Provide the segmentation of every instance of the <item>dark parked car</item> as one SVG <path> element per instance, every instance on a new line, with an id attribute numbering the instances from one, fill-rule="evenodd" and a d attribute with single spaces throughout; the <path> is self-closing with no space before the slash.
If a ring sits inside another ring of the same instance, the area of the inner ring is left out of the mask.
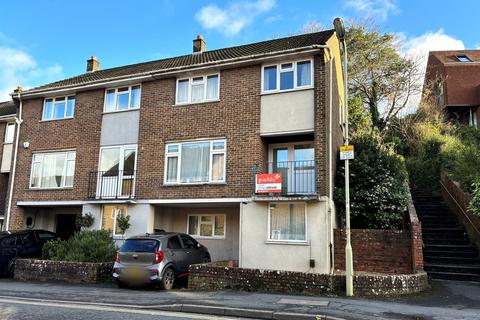
<path id="1" fill-rule="evenodd" d="M 176 279 L 180 277 L 188 275 L 188 269 L 190 265 L 206 262 L 210 262 L 211 258 L 207 248 L 200 244 L 194 239 L 188 235 L 182 233 L 160 232 L 162 233 L 150 234 L 128 238 L 121 247 L 117 254 L 113 272 L 113 276 L 118 286 L 123 287 L 129 284 L 158 284 L 160 288 L 168 290 L 172 288 Z"/>
<path id="2" fill-rule="evenodd" d="M 57 235 L 52 232 L 44 230 L 26 230 L 22 231 L 0 232 L 0 276 L 9 276 L 13 275 L 13 270 L 16 258 L 40 258 L 42 255 L 42 249 L 45 242 L 51 240 L 58 239 Z"/>

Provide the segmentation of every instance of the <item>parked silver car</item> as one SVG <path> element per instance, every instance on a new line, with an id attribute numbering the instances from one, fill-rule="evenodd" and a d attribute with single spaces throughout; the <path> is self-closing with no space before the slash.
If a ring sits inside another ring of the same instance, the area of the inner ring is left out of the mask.
<path id="1" fill-rule="evenodd" d="M 188 276 L 188 269 L 190 265 L 199 263 L 210 262 L 211 258 L 207 248 L 200 244 L 194 239 L 188 235 L 180 233 L 160 232 L 161 233 L 149 234 L 128 238 L 117 252 L 116 259 L 113 269 L 113 276 L 116 282 L 119 287 L 125 287 L 130 284 L 155 284 L 160 286 L 160 288 L 168 290 L 172 288 L 175 282 L 179 277 Z"/>

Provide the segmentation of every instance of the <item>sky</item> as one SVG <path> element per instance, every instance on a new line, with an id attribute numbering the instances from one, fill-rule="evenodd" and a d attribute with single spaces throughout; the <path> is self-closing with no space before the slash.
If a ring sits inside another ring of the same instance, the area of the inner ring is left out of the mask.
<path id="1" fill-rule="evenodd" d="M 467 49 L 480 49 L 480 24 L 478 16 L 480 1 L 476 0 L 453 1 L 441 0 L 342 0 L 332 1 L 252 0 L 210 1 L 190 0 L 138 0 L 134 1 L 116 0 L 61 0 L 2 0 L 0 4 L 0 101 L 9 99 L 9 94 L 19 85 L 29 88 L 84 73 L 87 59 L 94 54 L 99 59 L 102 69 L 191 53 L 193 40 L 197 34 L 202 34 L 209 50 L 270 39 L 300 32 L 307 25 L 319 25 L 324 28 L 331 28 L 333 19 L 338 16 L 348 19 L 367 19 L 374 21 L 379 31 L 395 33 L 405 42 L 402 53 L 420 57 L 425 65 L 428 50 Z"/>

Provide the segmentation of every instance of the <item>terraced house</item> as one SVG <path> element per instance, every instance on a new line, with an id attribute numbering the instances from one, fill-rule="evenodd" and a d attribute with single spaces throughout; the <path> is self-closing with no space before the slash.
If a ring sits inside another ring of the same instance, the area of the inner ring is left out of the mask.
<path id="1" fill-rule="evenodd" d="M 193 42 L 193 52 L 183 56 L 102 70 L 95 56 L 87 61 L 87 72 L 78 76 L 13 94 L 21 121 L 11 204 L 6 206 L 6 227 L 10 229 L 41 228 L 54 231 L 66 238 L 76 231 L 75 218 L 83 213 L 94 216 L 93 229 L 109 229 L 117 239 L 136 234 L 162 230 L 188 233 L 210 249 L 212 260 L 236 260 L 241 267 L 323 272 L 331 271 L 332 231 L 337 223 L 332 195 L 337 150 L 342 141 L 342 97 L 343 87 L 339 45 L 333 30 L 329 30 L 222 49 L 207 51 L 204 39 L 199 35 Z M 130 215 L 131 226 L 124 234 L 115 224 L 118 215 Z"/>

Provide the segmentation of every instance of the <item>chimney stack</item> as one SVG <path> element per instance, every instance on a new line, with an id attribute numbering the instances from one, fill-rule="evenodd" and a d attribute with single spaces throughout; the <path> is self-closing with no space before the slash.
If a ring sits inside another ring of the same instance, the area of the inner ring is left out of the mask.
<path id="1" fill-rule="evenodd" d="M 100 63 L 97 59 L 96 56 L 91 56 L 91 58 L 87 60 L 87 66 L 86 70 L 87 72 L 91 72 L 98 71 L 100 68 Z"/>
<path id="2" fill-rule="evenodd" d="M 206 51 L 206 43 L 203 38 L 202 35 L 197 35 L 196 39 L 193 40 L 193 53 L 202 53 Z"/>

